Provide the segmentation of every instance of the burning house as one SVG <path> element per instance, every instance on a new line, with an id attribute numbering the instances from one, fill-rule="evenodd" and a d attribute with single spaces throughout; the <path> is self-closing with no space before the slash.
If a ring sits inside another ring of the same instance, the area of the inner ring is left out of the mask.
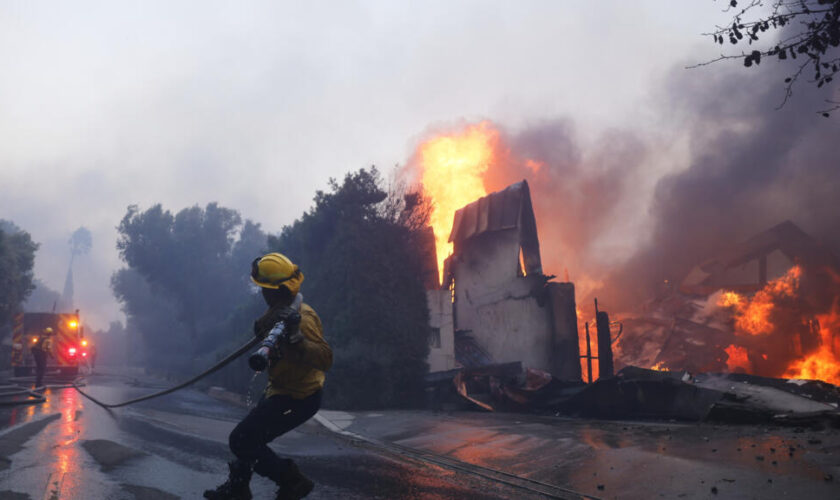
<path id="1" fill-rule="evenodd" d="M 789 221 L 731 247 L 690 269 L 679 280 L 663 282 L 662 293 L 629 315 L 619 315 L 614 323 L 595 301 L 594 322 L 580 321 L 587 335 L 579 336 L 574 284 L 554 282 L 543 270 L 537 228 L 528 182 L 523 181 L 488 194 L 489 167 L 512 161 L 497 132 L 485 122 L 425 140 L 418 148 L 415 161 L 425 194 L 432 200 L 429 243 L 433 243 L 438 269 L 429 271 L 427 297 L 431 327 L 428 383 L 431 404 L 469 404 L 479 408 L 535 411 L 604 418 L 665 418 L 730 421 L 778 421 L 777 416 L 818 414 L 840 425 L 840 392 L 823 382 L 788 382 L 785 377 L 840 383 L 840 266 L 836 256 Z M 587 383 L 582 381 L 581 356 L 588 348 Z M 799 399 L 791 406 L 790 394 Z"/>
<path id="2" fill-rule="evenodd" d="M 538 235 L 528 184 L 523 181 L 483 197 L 456 211 L 449 238 L 454 252 L 444 261 L 441 287 L 427 292 L 433 334 L 429 358 L 430 372 L 440 372 L 460 367 L 470 368 L 513 363 L 550 373 L 559 379 L 576 380 L 581 379 L 574 288 L 572 283 L 554 282 L 542 272 Z"/>
<path id="3" fill-rule="evenodd" d="M 830 250 L 812 238 L 789 220 L 726 249 L 718 255 L 694 267 L 675 288 L 669 288 L 658 298 L 647 304 L 639 314 L 624 320 L 626 331 L 619 345 L 620 364 L 703 372 L 740 372 L 772 377 L 808 378 L 840 383 L 840 344 L 838 304 L 840 297 L 840 262 Z"/>

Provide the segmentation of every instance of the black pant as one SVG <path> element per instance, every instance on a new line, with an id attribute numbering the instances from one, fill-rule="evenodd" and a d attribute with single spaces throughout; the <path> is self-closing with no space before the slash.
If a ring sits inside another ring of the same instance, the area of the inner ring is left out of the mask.
<path id="1" fill-rule="evenodd" d="M 42 385 L 46 367 L 46 353 L 42 350 L 38 349 L 34 349 L 31 351 L 33 356 L 35 364 L 35 374 L 36 376 L 35 387 L 39 387 Z"/>
<path id="2" fill-rule="evenodd" d="M 304 423 L 316 413 L 320 407 L 322 394 L 320 390 L 304 399 L 295 399 L 286 395 L 277 395 L 262 399 L 234 429 L 229 436 L 229 447 L 239 460 L 251 464 L 254 471 L 275 481 L 291 467 L 292 461 L 288 459 L 281 459 L 268 447 L 267 443 Z"/>

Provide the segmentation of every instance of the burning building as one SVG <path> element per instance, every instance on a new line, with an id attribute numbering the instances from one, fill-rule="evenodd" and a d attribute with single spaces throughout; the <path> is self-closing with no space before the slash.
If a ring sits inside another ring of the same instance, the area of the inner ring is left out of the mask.
<path id="1" fill-rule="evenodd" d="M 648 303 L 638 315 L 624 320 L 626 331 L 619 345 L 619 363 L 698 372 L 742 372 L 770 377 L 805 378 L 840 384 L 840 262 L 829 249 L 812 238 L 789 220 L 726 249 L 718 255 L 694 267 L 675 288 L 668 284 L 661 297 Z"/>
<path id="2" fill-rule="evenodd" d="M 526 367 L 542 370 L 562 379 L 577 380 L 581 379 L 574 288 L 572 283 L 552 282 L 552 276 L 543 275 L 537 229 L 527 181 L 522 181 L 503 190 L 486 195 L 456 211 L 448 240 L 453 246 L 453 253 L 444 260 L 440 289 L 427 291 L 433 333 L 429 358 L 430 371 L 435 372 L 461 367 L 474 367 L 516 362 Z"/>
<path id="3" fill-rule="evenodd" d="M 498 132 L 485 122 L 456 131 L 435 136 L 420 144 L 414 159 L 426 195 L 431 201 L 429 246 L 434 246 L 437 266 L 431 264 L 426 281 L 431 328 L 428 383 L 432 405 L 470 402 L 475 408 L 538 411 L 610 418 L 650 417 L 729 421 L 774 421 L 779 414 L 791 419 L 791 412 L 831 413 L 826 418 L 838 420 L 836 389 L 821 382 L 788 383 L 778 377 L 840 382 L 840 264 L 834 254 L 789 221 L 758 234 L 689 269 L 681 279 L 664 281 L 660 294 L 629 315 L 620 315 L 614 323 L 596 302 L 591 340 L 585 311 L 577 310 L 574 284 L 555 282 L 545 274 L 529 185 L 525 180 L 488 194 L 484 186 L 495 184 L 491 169 L 507 168 L 518 160 L 501 141 Z M 591 345 L 596 368 L 582 382 L 581 355 Z M 820 404 L 798 401 L 794 408 L 788 404 L 792 391 L 801 399 L 820 396 Z M 746 385 L 739 391 L 731 387 L 736 379 Z M 578 321 L 588 334 L 579 335 Z M 612 336 L 612 324 L 618 324 L 618 333 Z"/>

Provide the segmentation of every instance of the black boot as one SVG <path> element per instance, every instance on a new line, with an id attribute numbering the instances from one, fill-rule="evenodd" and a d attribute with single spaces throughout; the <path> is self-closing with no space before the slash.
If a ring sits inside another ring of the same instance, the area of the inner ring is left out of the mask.
<path id="1" fill-rule="evenodd" d="M 213 500 L 251 500 L 252 496 L 249 485 L 252 474 L 251 464 L 238 460 L 228 463 L 229 469 L 229 477 L 225 482 L 213 490 L 206 490 L 203 495 L 206 499 Z"/>
<path id="2" fill-rule="evenodd" d="M 279 486 L 275 498 L 277 500 L 298 500 L 304 498 L 311 492 L 314 487 L 314 483 L 308 478 L 302 474 L 296 464 L 291 459 L 280 459 L 278 463 L 269 465 L 258 461 L 253 468 L 255 472 L 272 480 Z"/>

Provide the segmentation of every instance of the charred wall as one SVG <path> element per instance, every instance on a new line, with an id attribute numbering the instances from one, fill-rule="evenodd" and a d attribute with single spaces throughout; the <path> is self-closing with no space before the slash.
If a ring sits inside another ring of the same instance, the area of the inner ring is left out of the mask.
<path id="1" fill-rule="evenodd" d="M 536 227 L 527 182 L 521 182 L 471 203 L 456 213 L 451 239 L 454 243 L 454 252 L 445 265 L 444 291 L 429 292 L 430 313 L 435 317 L 432 321 L 433 341 L 430 365 L 433 371 L 447 366 L 445 346 L 450 320 L 456 358 L 460 364 L 521 362 L 522 366 L 543 370 L 565 379 L 580 379 L 580 369 L 574 286 L 570 283 L 553 283 L 542 272 Z M 459 339 L 463 340 L 462 359 L 458 358 Z M 440 344 L 440 351 L 435 350 L 435 342 Z"/>

